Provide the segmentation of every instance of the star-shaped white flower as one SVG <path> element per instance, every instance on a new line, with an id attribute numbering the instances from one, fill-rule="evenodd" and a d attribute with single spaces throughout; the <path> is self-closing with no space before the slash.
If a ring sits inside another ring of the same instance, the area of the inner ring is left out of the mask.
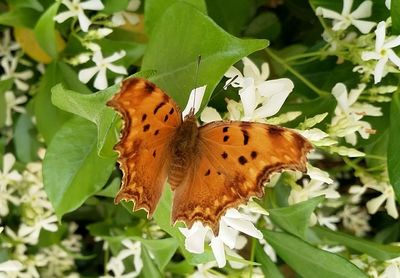
<path id="1" fill-rule="evenodd" d="M 4 70 L 4 75 L 3 73 L 0 79 L 0 80 L 4 80 L 6 79 L 13 78 L 15 84 L 18 89 L 22 91 L 26 91 L 30 88 L 28 84 L 23 81 L 25 81 L 29 79 L 33 76 L 33 72 L 30 70 L 24 70 L 20 72 L 16 72 L 16 71 L 18 64 L 18 60 L 19 59 L 15 58 L 10 59 L 10 58 L 6 56 L 2 58 L 1 62 L 1 66 L 2 66 Z"/>
<path id="2" fill-rule="evenodd" d="M 2 32 L 3 36 L 3 37 L 0 44 L 0 57 L 2 57 L 4 56 L 11 60 L 13 59 L 12 52 L 13 51 L 18 50 L 20 47 L 18 43 L 16 42 L 11 41 L 10 30 L 11 29 L 6 29 L 6 30 Z"/>
<path id="3" fill-rule="evenodd" d="M 372 12 L 372 1 L 365 1 L 355 10 L 352 13 L 351 10 L 353 4 L 353 0 L 343 0 L 343 8 L 341 14 L 335 11 L 320 7 L 316 8 L 316 14 L 323 17 L 333 19 L 333 25 L 332 30 L 335 31 L 343 30 L 347 29 L 351 25 L 355 26 L 358 30 L 364 34 L 369 33 L 376 23 L 371 21 L 361 20 L 359 19 L 370 17 Z"/>
<path id="4" fill-rule="evenodd" d="M 378 25 L 375 31 L 376 36 L 375 47 L 375 51 L 364 51 L 362 54 L 362 58 L 364 61 L 371 60 L 377 60 L 377 62 L 374 71 L 374 80 L 375 84 L 380 82 L 383 77 L 389 72 L 385 67 L 390 60 L 396 67 L 400 68 L 400 58 L 392 49 L 400 45 L 400 36 L 395 37 L 391 37 L 388 39 L 386 39 L 386 23 L 382 20 Z"/>
<path id="5" fill-rule="evenodd" d="M 243 106 L 244 116 L 241 120 L 260 120 L 274 115 L 279 111 L 287 97 L 292 92 L 294 85 L 290 79 L 286 78 L 271 80 L 266 80 L 269 76 L 270 72 L 268 63 L 263 63 L 261 66 L 261 72 L 251 60 L 246 57 L 242 59 L 244 65 L 243 74 L 237 69 L 235 67 L 231 67 L 224 75 L 230 79 L 225 83 L 232 85 L 230 86 L 241 88 L 239 91 L 240 98 Z"/>
<path id="6" fill-rule="evenodd" d="M 6 91 L 4 95 L 5 100 L 6 104 L 6 114 L 5 125 L 7 126 L 11 126 L 12 124 L 12 111 L 15 111 L 19 113 L 25 113 L 25 108 L 19 105 L 24 103 L 27 101 L 27 97 L 23 95 L 24 96 L 15 97 L 15 95 L 10 91 Z"/>
<path id="7" fill-rule="evenodd" d="M 94 81 L 94 87 L 97 89 L 102 90 L 108 87 L 108 83 L 106 73 L 107 69 L 113 72 L 120 74 L 126 75 L 127 73 L 125 67 L 118 65 L 112 63 L 120 59 L 126 55 L 125 51 L 114 52 L 110 57 L 103 58 L 101 51 L 96 51 L 94 54 L 92 59 L 96 66 L 85 69 L 79 71 L 79 80 L 83 82 L 83 83 L 87 83 L 93 76 L 97 74 L 97 75 Z"/>
<path id="8" fill-rule="evenodd" d="M 190 252 L 200 254 L 204 252 L 204 245 L 206 238 L 210 239 L 210 245 L 219 268 L 225 267 L 226 262 L 225 245 L 231 249 L 236 248 L 239 243 L 240 235 L 239 237 L 239 232 L 241 232 L 258 239 L 262 239 L 262 234 L 253 224 L 250 217 L 241 213 L 235 209 L 232 208 L 227 210 L 226 214 L 220 220 L 219 232 L 218 237 L 214 235 L 209 227 L 204 225 L 200 222 L 195 222 L 190 229 L 184 228 L 179 228 L 186 238 L 185 241 L 185 248 Z"/>
<path id="9" fill-rule="evenodd" d="M 140 0 L 131 0 L 128 4 L 126 11 L 117 12 L 113 14 L 111 20 L 114 25 L 115 26 L 119 26 L 123 25 L 127 22 L 128 22 L 133 25 L 139 24 L 140 20 L 138 14 L 134 13 L 140 6 L 141 4 Z"/>
<path id="10" fill-rule="evenodd" d="M 91 23 L 90 19 L 85 15 L 84 10 L 91 10 L 98 11 L 104 9 L 104 6 L 100 0 L 91 0 L 83 2 L 79 0 L 62 0 L 61 3 L 65 5 L 69 10 L 62 12 L 54 17 L 54 20 L 59 23 L 63 22 L 69 18 L 74 17 L 78 17 L 79 24 L 83 32 L 87 32 Z"/>

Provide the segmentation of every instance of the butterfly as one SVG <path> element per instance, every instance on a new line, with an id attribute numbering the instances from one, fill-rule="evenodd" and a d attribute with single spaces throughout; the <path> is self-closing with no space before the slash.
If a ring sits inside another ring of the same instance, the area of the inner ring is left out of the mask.
<path id="1" fill-rule="evenodd" d="M 120 91 L 106 103 L 122 115 L 124 124 L 119 142 L 113 147 L 119 154 L 118 161 L 123 174 L 122 185 L 114 200 L 117 205 L 121 200 L 134 201 L 134 210 L 145 209 L 149 219 L 157 207 L 167 178 L 173 192 L 172 223 L 183 221 L 189 229 L 196 220 L 208 226 L 217 234 L 219 221 L 228 209 L 244 204 L 252 197 L 261 198 L 264 194 L 264 182 L 268 181 L 272 174 L 286 169 L 306 171 L 306 154 L 312 149 L 312 145 L 301 135 L 289 129 L 262 123 L 239 121 L 215 121 L 199 127 L 193 110 L 183 119 L 179 109 L 174 100 L 151 82 L 140 78 L 130 78 L 123 81 Z"/>

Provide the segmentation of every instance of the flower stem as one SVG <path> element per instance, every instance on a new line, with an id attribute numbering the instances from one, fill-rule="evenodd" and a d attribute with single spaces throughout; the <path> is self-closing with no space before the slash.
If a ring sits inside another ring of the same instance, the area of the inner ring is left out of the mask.
<path id="1" fill-rule="evenodd" d="M 308 80 L 305 78 L 298 72 L 294 69 L 282 59 L 276 55 L 273 51 L 267 48 L 265 50 L 269 56 L 277 62 L 282 65 L 290 72 L 294 75 L 308 87 L 313 91 L 319 96 L 324 96 L 329 94 L 319 89 L 313 84 Z"/>

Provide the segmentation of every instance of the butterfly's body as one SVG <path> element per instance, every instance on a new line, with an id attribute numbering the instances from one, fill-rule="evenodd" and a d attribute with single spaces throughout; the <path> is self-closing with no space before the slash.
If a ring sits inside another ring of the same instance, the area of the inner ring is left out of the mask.
<path id="1" fill-rule="evenodd" d="M 174 194 L 172 213 L 172 222 L 183 221 L 190 228 L 195 221 L 200 221 L 209 226 L 217 233 L 219 220 L 227 209 L 245 203 L 252 197 L 262 197 L 264 193 L 264 182 L 268 180 L 273 173 L 288 169 L 306 171 L 306 156 L 312 147 L 308 141 L 294 131 L 276 126 L 259 123 L 234 121 L 218 121 L 199 127 L 195 116 L 192 112 L 183 120 L 178 108 L 174 101 L 152 83 L 143 79 L 131 78 L 124 81 L 120 91 L 107 103 L 118 110 L 123 117 L 125 123 L 120 141 L 115 147 L 119 154 L 119 161 L 123 176 L 122 186 L 115 199 L 116 203 L 123 199 L 135 201 L 134 209 L 146 209 L 150 218 L 154 212 L 162 193 L 167 177 Z"/>
<path id="2" fill-rule="evenodd" d="M 169 168 L 168 180 L 173 190 L 182 182 L 192 163 L 194 163 L 199 152 L 199 138 L 198 134 L 199 134 L 197 122 L 195 115 L 192 113 L 186 117 L 182 123 L 177 129 L 175 134 L 171 142 L 170 151 L 171 149 L 171 160 Z"/>

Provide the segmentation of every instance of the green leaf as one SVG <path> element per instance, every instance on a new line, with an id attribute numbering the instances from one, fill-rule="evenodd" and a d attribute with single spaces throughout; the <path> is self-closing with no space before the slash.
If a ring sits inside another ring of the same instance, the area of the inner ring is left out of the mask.
<path id="1" fill-rule="evenodd" d="M 11 11 L 0 14 L 0 24 L 3 25 L 15 27 L 22 27 L 33 28 L 37 20 L 40 16 L 40 13 L 29 8 L 19 8 L 17 9 L 11 10 Z"/>
<path id="2" fill-rule="evenodd" d="M 231 34 L 236 36 L 240 35 L 249 19 L 255 11 L 254 1 L 250 0 L 233 0 L 229 1 L 229 6 L 225 0 L 206 0 L 208 15 L 220 26 L 224 29 Z"/>
<path id="3" fill-rule="evenodd" d="M 387 163 L 390 182 L 393 187 L 396 196 L 396 200 L 400 202 L 400 143 L 400 120 L 400 88 L 393 95 L 391 106 L 390 118 L 389 141 L 387 153 Z"/>
<path id="4" fill-rule="evenodd" d="M 309 221 L 311 214 L 315 209 L 319 203 L 320 203 L 324 200 L 324 196 L 319 196 L 296 204 L 288 207 L 276 208 L 268 210 L 270 219 L 277 225 L 284 230 L 292 234 L 301 238 L 305 238 L 306 230 L 308 227 Z"/>
<path id="5" fill-rule="evenodd" d="M 150 35 L 154 27 L 169 7 L 178 2 L 185 2 L 192 5 L 198 9 L 202 12 L 206 14 L 207 10 L 205 1 L 201 0 L 146 0 L 145 3 L 145 15 L 144 22 L 146 33 Z"/>
<path id="6" fill-rule="evenodd" d="M 13 1 L 9 1 L 13 8 L 13 9 L 30 8 L 38 11 L 41 12 L 44 10 L 42 4 L 37 0 L 11 0 Z"/>
<path id="7" fill-rule="evenodd" d="M 328 240 L 337 243 L 342 244 L 350 248 L 369 255 L 379 260 L 383 261 L 392 259 L 400 256 L 400 247 L 392 245 L 386 245 L 370 241 L 347 234 L 342 232 L 334 231 L 321 227 L 317 226 L 312 228 L 312 229 L 318 236 L 324 240 Z"/>
<path id="8" fill-rule="evenodd" d="M 74 210 L 83 204 L 84 201 L 103 187 L 106 183 L 111 173 L 115 166 L 115 158 L 102 158 L 97 155 L 96 147 L 97 139 L 97 133 L 95 125 L 81 118 L 75 117 L 63 125 L 55 135 L 47 150 L 43 165 L 43 177 L 45 190 L 55 210 L 57 217 L 60 218 L 64 214 Z"/>
<path id="9" fill-rule="evenodd" d="M 19 161 L 26 163 L 37 160 L 38 158 L 37 152 L 40 146 L 40 144 L 37 139 L 38 134 L 36 129 L 32 121 L 31 115 L 25 113 L 20 115 L 15 125 L 13 141 L 14 142 L 15 150 L 16 155 Z"/>
<path id="10" fill-rule="evenodd" d="M 61 84 L 58 84 L 52 88 L 52 103 L 59 108 L 65 111 L 75 114 L 96 124 L 98 133 L 97 136 L 98 140 L 97 145 L 97 150 L 100 155 L 111 157 L 115 157 L 117 154 L 113 151 L 113 147 L 116 143 L 118 141 L 119 135 L 116 125 L 117 114 L 111 108 L 106 106 L 106 103 L 119 89 L 120 84 L 116 84 L 102 91 L 100 91 L 94 94 L 83 94 L 64 89 Z"/>
<path id="11" fill-rule="evenodd" d="M 255 51 L 265 48 L 267 44 L 267 40 L 244 40 L 231 36 L 218 26 L 208 17 L 191 5 L 182 2 L 178 2 L 169 8 L 155 26 L 143 60 L 142 70 L 157 70 L 156 74 L 150 79 L 163 89 L 183 108 L 187 101 L 190 91 L 196 86 L 208 85 L 203 102 L 207 102 L 213 90 L 229 67 L 243 57 Z M 197 63 L 199 54 L 202 58 L 197 77 Z M 207 33 L 207 40 L 203 37 Z"/>
<path id="12" fill-rule="evenodd" d="M 262 230 L 266 241 L 270 244 L 281 258 L 302 277 L 313 278 L 318 278 L 322 277 L 327 278 L 333 278 L 362 277 L 367 277 L 364 273 L 353 264 L 341 256 L 319 249 L 296 237 L 282 232 L 275 232 L 267 230 Z"/>
<path id="13" fill-rule="evenodd" d="M 10 79 L 0 80 L 0 128 L 1 128 L 5 125 L 6 117 L 6 104 L 7 106 L 5 99 L 5 92 L 11 89 L 14 80 L 12 78 L 8 78 Z"/>
<path id="14" fill-rule="evenodd" d="M 160 272 L 153 260 L 150 256 L 148 251 L 147 251 L 146 247 L 142 246 L 141 255 L 141 256 L 143 263 L 143 267 L 141 273 L 144 276 L 142 277 L 155 278 L 159 278 L 163 277 Z"/>
<path id="15" fill-rule="evenodd" d="M 264 12 L 259 15 L 252 20 L 245 32 L 246 36 L 258 38 L 266 38 L 270 40 L 275 40 L 279 35 L 281 31 L 281 25 L 279 19 L 275 13 L 269 12 Z"/>
<path id="16" fill-rule="evenodd" d="M 82 93 L 86 93 L 90 92 L 85 85 L 80 82 L 75 72 L 67 65 L 61 62 L 52 62 L 47 68 L 40 82 L 38 94 L 35 97 L 35 103 L 34 112 L 37 122 L 37 127 L 40 133 L 44 138 L 46 143 L 49 144 L 53 136 L 64 123 L 70 119 L 71 115 L 55 107 L 51 102 L 51 88 L 61 82 L 65 88 L 74 90 Z"/>
<path id="17" fill-rule="evenodd" d="M 261 264 L 260 267 L 265 277 L 278 278 L 284 278 L 284 277 L 275 264 L 264 251 L 262 246 L 261 245 L 258 241 L 253 241 L 254 244 L 255 242 L 255 257 L 257 261 Z"/>
<path id="18" fill-rule="evenodd" d="M 175 253 L 179 245 L 179 244 L 176 239 L 172 238 L 159 239 L 155 240 L 149 240 L 141 238 L 136 237 L 135 240 L 141 241 L 148 251 L 150 251 L 153 256 L 156 263 L 161 271 L 165 270 L 164 269 Z"/>
<path id="19" fill-rule="evenodd" d="M 58 54 L 56 45 L 55 24 L 54 18 L 57 13 L 60 2 L 56 2 L 46 10 L 44 14 L 40 18 L 37 23 L 34 29 L 35 35 L 37 40 L 39 44 L 53 59 L 57 58 Z"/>
<path id="20" fill-rule="evenodd" d="M 399 34 L 400 34 L 400 0 L 391 0 L 391 5 L 390 10 L 391 14 L 392 26 L 392 35 Z"/>

